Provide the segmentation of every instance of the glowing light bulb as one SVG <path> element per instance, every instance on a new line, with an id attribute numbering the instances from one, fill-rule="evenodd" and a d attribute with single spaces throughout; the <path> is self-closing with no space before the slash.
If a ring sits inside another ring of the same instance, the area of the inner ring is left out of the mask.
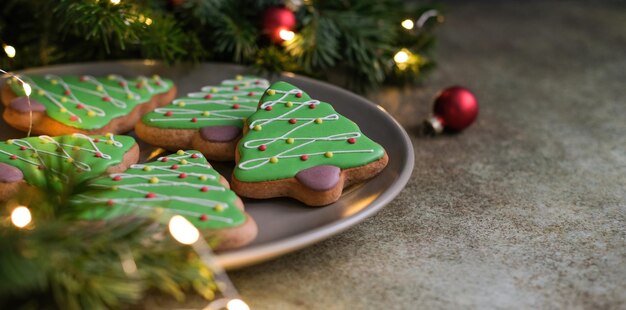
<path id="1" fill-rule="evenodd" d="M 401 50 L 394 55 L 394 61 L 398 64 L 402 64 L 406 63 L 409 59 L 409 55 L 406 51 L 402 50 Z"/>
<path id="2" fill-rule="evenodd" d="M 175 215 L 170 219 L 169 224 L 169 228 L 170 232 L 174 238 L 179 242 L 183 244 L 192 244 L 196 242 L 200 237 L 198 229 L 191 224 L 188 220 L 183 217 L 179 215 Z"/>
<path id="3" fill-rule="evenodd" d="M 239 299 L 231 299 L 227 304 L 226 308 L 229 310 L 250 310 L 249 306 L 243 301 Z"/>
<path id="4" fill-rule="evenodd" d="M 146 18 L 145 23 L 146 25 L 150 26 L 153 22 L 154 21 L 150 18 Z"/>
<path id="5" fill-rule="evenodd" d="M 4 45 L 4 50 L 8 57 L 10 58 L 14 58 L 16 54 L 16 50 L 13 46 L 9 45 Z"/>
<path id="6" fill-rule="evenodd" d="M 28 208 L 24 206 L 19 206 L 12 211 L 11 216 L 11 220 L 13 224 L 14 225 L 19 228 L 22 228 L 26 226 L 31 222 L 32 218 L 31 214 Z"/>
<path id="7" fill-rule="evenodd" d="M 122 0 L 110 0 L 110 3 L 114 5 L 118 5 L 121 1 Z"/>
<path id="8" fill-rule="evenodd" d="M 292 31 L 284 29 L 281 29 L 279 32 L 279 36 L 282 40 L 287 41 L 291 40 L 295 37 L 295 33 Z"/>
<path id="9" fill-rule="evenodd" d="M 401 24 L 402 27 L 408 30 L 410 30 L 414 28 L 414 22 L 412 20 L 408 19 L 405 20 L 401 22 Z"/>
<path id="10" fill-rule="evenodd" d="M 30 95 L 32 91 L 31 86 L 27 83 L 23 83 L 23 88 L 26 96 L 30 96 Z"/>

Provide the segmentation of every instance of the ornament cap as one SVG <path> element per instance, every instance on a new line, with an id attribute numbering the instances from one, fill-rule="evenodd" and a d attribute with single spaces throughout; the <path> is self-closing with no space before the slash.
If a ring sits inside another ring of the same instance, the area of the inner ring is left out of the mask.
<path id="1" fill-rule="evenodd" d="M 431 135 L 435 135 L 440 134 L 443 132 L 444 128 L 442 121 L 439 117 L 433 115 L 425 120 L 424 119 L 423 126 L 423 132 L 426 134 Z"/>

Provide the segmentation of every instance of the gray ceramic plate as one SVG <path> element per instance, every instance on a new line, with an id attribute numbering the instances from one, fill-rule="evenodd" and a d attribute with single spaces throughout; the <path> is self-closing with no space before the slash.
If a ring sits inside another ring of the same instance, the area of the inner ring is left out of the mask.
<path id="1" fill-rule="evenodd" d="M 413 147 L 405 131 L 383 108 L 357 95 L 332 85 L 296 75 L 286 73 L 269 80 L 284 80 L 298 86 L 315 98 L 332 103 L 338 112 L 350 118 L 358 124 L 364 133 L 384 146 L 390 158 L 388 165 L 382 173 L 366 183 L 346 189 L 338 202 L 322 208 L 309 208 L 296 201 L 288 199 L 245 200 L 247 210 L 256 221 L 259 227 L 258 237 L 252 244 L 240 249 L 218 254 L 218 260 L 228 270 L 261 262 L 307 246 L 336 234 L 358 223 L 379 210 L 397 196 L 407 182 L 413 169 L 414 161 Z M 225 64 L 203 64 L 192 66 L 181 65 L 170 67 L 149 61 L 121 61 L 55 66 L 26 70 L 19 73 L 34 74 L 80 74 L 103 75 L 114 73 L 131 76 L 157 74 L 175 80 L 179 95 L 198 90 L 205 85 L 211 85 L 239 74 L 249 73 L 245 67 Z M 15 130 L 0 121 L 0 139 L 23 137 L 24 133 Z M 213 165 L 225 176 L 230 176 L 232 169 L 228 164 L 218 164 Z M 156 148 L 140 143 L 143 155 L 151 153 Z"/>

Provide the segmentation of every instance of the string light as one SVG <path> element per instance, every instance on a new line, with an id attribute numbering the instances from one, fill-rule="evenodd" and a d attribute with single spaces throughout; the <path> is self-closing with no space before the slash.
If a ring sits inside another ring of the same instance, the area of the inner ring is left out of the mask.
<path id="1" fill-rule="evenodd" d="M 180 243 L 189 245 L 195 243 L 200 237 L 198 229 L 193 226 L 188 220 L 183 217 L 179 215 L 175 215 L 170 219 L 169 224 L 169 228 L 170 232 L 174 238 Z"/>
<path id="2" fill-rule="evenodd" d="M 291 40 L 295 37 L 295 33 L 292 31 L 284 29 L 281 29 L 279 32 L 279 36 L 282 40 L 286 41 L 290 41 Z"/>
<path id="3" fill-rule="evenodd" d="M 110 0 L 110 2 L 111 4 L 116 5 L 120 4 L 121 0 Z"/>
<path id="4" fill-rule="evenodd" d="M 3 45 L 4 50 L 8 57 L 10 58 L 14 58 L 16 54 L 16 50 L 13 46 L 9 45 Z"/>
<path id="5" fill-rule="evenodd" d="M 402 20 L 401 25 L 402 27 L 408 30 L 410 30 L 414 28 L 414 23 L 411 19 L 407 19 L 403 21 Z"/>
<path id="6" fill-rule="evenodd" d="M 154 21 L 150 18 L 146 18 L 145 23 L 146 25 L 150 26 L 152 23 Z"/>
<path id="7" fill-rule="evenodd" d="M 395 54 L 393 60 L 398 64 L 405 64 L 409 59 L 409 53 L 404 49 L 402 49 Z"/>
<path id="8" fill-rule="evenodd" d="M 13 224 L 14 225 L 19 228 L 22 228 L 26 226 L 31 222 L 32 218 L 31 214 L 28 208 L 24 206 L 19 206 L 12 211 L 11 216 L 11 220 Z"/>

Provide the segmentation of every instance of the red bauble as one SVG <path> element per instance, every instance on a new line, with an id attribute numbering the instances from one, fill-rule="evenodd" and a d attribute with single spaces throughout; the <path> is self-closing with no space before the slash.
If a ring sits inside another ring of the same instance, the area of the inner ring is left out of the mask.
<path id="1" fill-rule="evenodd" d="M 296 18 L 294 12 L 286 8 L 280 7 L 270 7 L 264 12 L 263 19 L 263 32 L 268 35 L 271 40 L 279 43 L 284 40 L 280 37 L 280 30 L 291 30 L 295 27 L 296 23 Z"/>
<path id="2" fill-rule="evenodd" d="M 444 89 L 435 100 L 433 111 L 433 116 L 424 122 L 426 126 L 432 133 L 439 133 L 446 129 L 453 131 L 460 131 L 468 127 L 476 118 L 478 114 L 479 105 L 477 100 L 473 93 L 467 89 L 459 86 L 455 86 Z"/>

